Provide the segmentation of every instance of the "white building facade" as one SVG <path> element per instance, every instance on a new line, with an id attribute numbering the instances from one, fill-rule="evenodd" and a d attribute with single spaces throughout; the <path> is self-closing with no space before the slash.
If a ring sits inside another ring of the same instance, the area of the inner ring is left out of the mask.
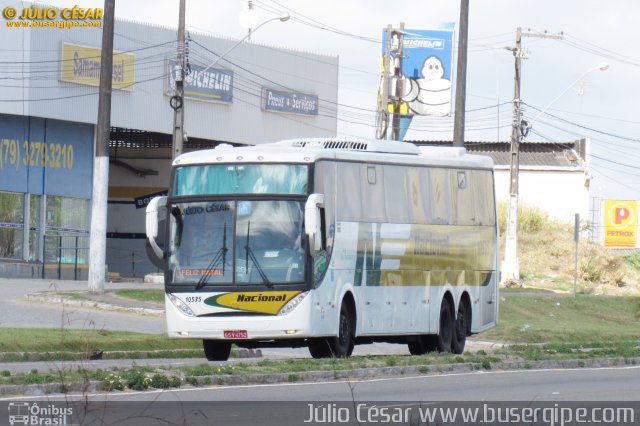
<path id="1" fill-rule="evenodd" d="M 5 51 L 0 77 L 4 83 L 0 98 L 0 146 L 3 152 L 0 168 L 0 276 L 86 278 L 93 169 L 94 128 L 97 119 L 99 70 L 102 32 L 101 28 L 15 28 L 2 25 L 0 35 L 4 46 L 14 46 Z M 337 128 L 338 58 L 245 42 L 240 44 L 211 68 L 206 68 L 238 41 L 190 32 L 187 45 L 188 74 L 185 80 L 185 151 L 215 146 L 220 143 L 258 144 L 296 137 L 335 137 Z M 144 233 L 144 208 L 150 195 L 166 192 L 169 182 L 174 111 L 168 102 L 173 94 L 172 70 L 177 54 L 177 30 L 138 23 L 116 20 L 114 44 L 114 72 L 111 119 L 107 260 L 107 270 L 126 276 L 140 276 L 157 269 L 147 260 Z M 28 3 L 8 1 L 20 13 Z"/>

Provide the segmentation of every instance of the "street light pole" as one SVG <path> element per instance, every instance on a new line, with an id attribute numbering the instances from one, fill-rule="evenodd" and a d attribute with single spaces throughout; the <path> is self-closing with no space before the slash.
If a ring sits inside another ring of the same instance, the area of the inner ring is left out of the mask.
<path id="1" fill-rule="evenodd" d="M 574 86 L 582 80 L 590 73 L 594 71 L 598 70 L 603 72 L 608 70 L 610 66 L 607 62 L 602 62 L 596 66 L 587 70 L 579 77 L 575 80 L 568 86 L 555 98 L 543 109 L 539 111 L 537 115 L 528 123 L 528 128 L 531 128 L 534 122 L 536 122 L 541 115 L 542 115 L 557 101 L 568 91 Z"/>
<path id="2" fill-rule="evenodd" d="M 246 35 L 237 42 L 226 51 L 217 58 L 205 68 L 200 72 L 205 72 L 214 66 L 228 54 L 246 40 L 260 28 L 268 23 L 279 20 L 279 21 L 284 22 L 288 21 L 290 18 L 290 14 L 285 14 L 278 17 L 272 18 L 265 21 L 261 23 L 254 28 Z"/>
<path id="3" fill-rule="evenodd" d="M 172 159 L 174 159 L 183 152 L 184 136 L 184 88 L 185 66 L 185 0 L 180 0 L 177 61 L 176 66 L 170 71 L 174 73 L 175 87 L 175 92 L 170 101 L 170 105 L 174 110 L 174 125 L 172 149 Z M 284 22 L 290 19 L 289 13 L 284 15 L 264 21 L 217 58 L 200 72 L 205 72 L 215 65 L 229 53 L 239 45 L 246 40 L 261 27 L 270 22 L 278 20 Z"/>

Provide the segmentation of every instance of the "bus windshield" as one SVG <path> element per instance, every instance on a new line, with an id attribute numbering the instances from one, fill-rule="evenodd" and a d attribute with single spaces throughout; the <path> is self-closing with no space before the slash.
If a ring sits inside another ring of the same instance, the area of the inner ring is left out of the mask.
<path id="1" fill-rule="evenodd" d="M 284 200 L 217 200 L 211 201 L 177 202 L 171 205 L 171 229 L 169 265 L 173 283 L 195 284 L 199 287 L 210 284 L 263 284 L 269 287 L 279 284 L 304 282 L 305 273 L 305 254 L 303 244 L 303 230 L 304 202 Z"/>

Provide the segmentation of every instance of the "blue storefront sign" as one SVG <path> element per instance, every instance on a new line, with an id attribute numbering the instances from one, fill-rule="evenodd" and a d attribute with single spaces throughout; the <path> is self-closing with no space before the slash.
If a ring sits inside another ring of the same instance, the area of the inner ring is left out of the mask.
<path id="1" fill-rule="evenodd" d="M 136 209 L 146 208 L 147 204 L 148 205 L 152 198 L 163 196 L 167 195 L 168 191 L 160 191 L 162 192 L 158 192 L 150 194 L 149 194 L 134 198 L 134 202 L 136 207 Z"/>
<path id="2" fill-rule="evenodd" d="M 92 172 L 93 126 L 89 124 L 75 123 L 57 120 L 9 115 L 0 115 L 0 191 L 52 195 L 90 199 L 92 190 Z"/>
<path id="3" fill-rule="evenodd" d="M 317 95 L 311 95 L 298 92 L 289 92 L 273 90 L 268 88 L 263 88 L 263 108 L 268 111 L 307 115 L 318 115 L 319 110 L 318 105 L 319 100 Z"/>
<path id="4" fill-rule="evenodd" d="M 191 64 L 190 70 L 185 77 L 184 83 L 184 97 L 197 100 L 229 103 L 233 103 L 233 84 L 234 72 L 229 70 L 213 68 L 205 69 L 207 67 Z M 172 94 L 175 87 L 175 76 L 173 71 L 176 64 L 176 61 L 169 61 L 169 68 L 168 95 Z"/>

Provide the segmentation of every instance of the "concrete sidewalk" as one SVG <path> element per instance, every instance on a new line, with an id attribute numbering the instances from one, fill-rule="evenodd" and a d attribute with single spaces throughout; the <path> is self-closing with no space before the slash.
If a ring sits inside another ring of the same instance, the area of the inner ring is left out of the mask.
<path id="1" fill-rule="evenodd" d="M 102 328 L 117 331 L 129 331 L 145 333 L 164 333 L 165 327 L 161 304 L 150 304 L 116 296 L 113 292 L 118 289 L 163 289 L 162 285 L 133 282 L 105 283 L 105 293 L 101 295 L 90 294 L 87 281 L 77 281 L 14 279 L 0 278 L 0 327 L 22 327 L 55 328 L 66 327 L 78 329 L 93 328 L 98 330 Z M 54 292 L 76 292 L 87 300 L 83 301 L 75 298 L 56 296 Z"/>

